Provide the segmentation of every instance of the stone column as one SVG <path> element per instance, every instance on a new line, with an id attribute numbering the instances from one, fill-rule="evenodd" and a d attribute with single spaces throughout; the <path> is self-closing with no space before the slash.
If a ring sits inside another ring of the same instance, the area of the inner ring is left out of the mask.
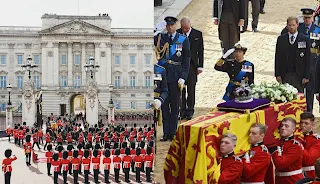
<path id="1" fill-rule="evenodd" d="M 26 122 L 26 125 L 29 126 L 33 126 L 33 125 L 36 121 L 36 111 L 35 96 L 33 92 L 34 86 L 32 81 L 30 80 L 28 80 L 24 85 L 22 99 L 22 122 Z"/>
<path id="2" fill-rule="evenodd" d="M 82 42 L 81 44 L 82 48 L 81 46 L 82 49 L 81 54 L 81 66 L 80 64 L 82 73 L 81 76 L 82 80 L 81 83 L 82 85 L 86 85 L 87 84 L 86 81 L 86 73 L 84 67 L 87 62 L 88 62 L 88 58 L 86 58 L 86 42 Z"/>
<path id="3" fill-rule="evenodd" d="M 92 80 L 90 78 L 90 82 L 89 80 L 88 85 L 85 96 L 86 104 L 86 121 L 87 121 L 89 125 L 94 125 L 98 123 L 98 96 L 96 83 Z"/>
<path id="4" fill-rule="evenodd" d="M 108 123 L 114 125 L 114 105 L 112 100 L 110 99 L 108 106 Z"/>
<path id="5" fill-rule="evenodd" d="M 106 74 L 104 74 L 104 79 L 107 81 L 103 81 L 104 83 L 108 85 L 113 83 L 112 80 L 112 51 L 111 53 L 112 44 L 110 43 L 108 43 L 106 44 L 107 48 L 107 52 L 106 57 L 107 57 Z"/>
<path id="6" fill-rule="evenodd" d="M 103 76 L 105 76 L 105 74 L 102 68 L 103 68 L 103 62 L 100 62 L 100 47 L 101 43 L 100 42 L 96 42 L 94 43 L 95 45 L 95 53 L 94 60 L 95 58 L 95 63 L 100 65 L 100 67 L 97 74 L 95 74 L 95 79 L 97 83 L 97 84 L 102 85 L 103 85 L 102 80 L 103 82 Z"/>
<path id="7" fill-rule="evenodd" d="M 72 42 L 68 42 L 68 56 L 67 60 L 68 70 L 68 86 L 73 86 L 73 74 L 72 76 L 73 68 L 73 57 L 72 48 L 73 44 Z"/>
<path id="8" fill-rule="evenodd" d="M 55 86 L 59 86 L 59 71 L 58 73 L 59 69 L 59 42 L 53 42 L 53 48 L 54 46 L 53 53 L 53 71 L 54 69 L 53 76 L 53 85 Z"/>
<path id="9" fill-rule="evenodd" d="M 12 113 L 13 106 L 11 106 L 7 105 L 6 112 L 6 127 L 8 127 L 10 125 L 11 128 L 13 128 L 13 111 Z"/>
<path id="10" fill-rule="evenodd" d="M 41 45 L 42 54 L 41 55 L 42 59 L 41 57 L 42 73 L 42 77 L 41 82 L 42 80 L 42 85 L 40 86 L 45 87 L 47 87 L 47 69 L 48 65 L 47 60 L 47 44 L 46 42 L 42 42 Z"/>
<path id="11" fill-rule="evenodd" d="M 14 71 L 16 64 L 17 66 L 17 60 L 15 59 L 16 57 L 14 53 L 14 49 L 15 43 L 8 43 L 9 48 L 9 52 L 7 56 L 7 69 L 9 77 L 10 84 L 16 84 L 16 81 L 12 82 L 14 81 L 11 81 L 15 79 L 15 69 Z M 22 70 L 21 66 L 19 69 Z"/>

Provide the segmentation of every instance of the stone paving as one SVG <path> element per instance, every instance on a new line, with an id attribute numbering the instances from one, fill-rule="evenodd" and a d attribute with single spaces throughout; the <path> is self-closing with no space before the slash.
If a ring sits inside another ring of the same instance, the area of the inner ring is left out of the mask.
<path id="1" fill-rule="evenodd" d="M 1 165 L 4 158 L 4 151 L 9 148 L 13 150 L 13 155 L 16 155 L 18 159 L 12 163 L 13 170 L 11 178 L 11 184 L 42 184 L 47 183 L 45 184 L 53 183 L 53 176 L 47 176 L 47 168 L 46 163 L 40 163 L 36 164 L 31 161 L 32 166 L 28 167 L 26 166 L 24 152 L 23 147 L 21 147 L 14 145 L 13 140 L 9 143 L 7 138 L 2 138 L 0 141 L 0 157 Z M 44 145 L 40 145 L 41 150 L 38 150 L 37 146 L 34 147 L 36 153 L 40 159 L 45 157 L 45 151 L 43 151 Z M 104 184 L 104 173 L 103 168 L 104 167 L 100 166 L 100 172 L 103 173 L 99 175 L 99 181 Z M 116 183 L 114 177 L 113 166 L 111 166 L 111 170 L 109 178 L 112 183 Z M 130 172 L 130 179 L 132 184 L 138 182 L 135 182 L 135 173 Z M 89 182 L 94 183 L 92 166 L 91 169 L 91 173 L 89 176 Z M 141 180 L 143 184 L 147 184 L 145 175 L 143 172 L 141 175 Z M 124 174 L 121 169 L 120 173 L 120 177 L 121 183 L 125 183 L 124 180 Z M 84 183 L 84 175 L 79 175 L 79 182 L 80 184 Z M 73 176 L 68 174 L 68 182 L 73 184 Z M 4 176 L 2 171 L 0 177 L 0 184 L 4 183 Z M 63 184 L 63 179 L 62 175 L 59 175 L 58 182 L 59 184 Z M 51 174 L 53 174 L 53 171 L 51 167 Z M 153 178 L 153 172 L 151 177 Z M 64 146 L 66 150 L 66 146 L 64 145 Z"/>
<path id="2" fill-rule="evenodd" d="M 203 32 L 205 52 L 204 61 L 204 71 L 198 78 L 196 93 L 196 112 L 195 116 L 208 112 L 219 103 L 222 102 L 222 99 L 228 79 L 227 74 L 213 70 L 216 62 L 222 55 L 221 53 L 220 42 L 218 38 L 218 27 L 213 24 L 212 19 L 212 6 L 213 0 L 194 0 L 179 14 L 178 18 L 182 18 L 183 16 L 187 16 L 191 18 L 191 22 L 193 27 Z M 255 64 L 255 82 L 259 83 L 262 81 L 276 81 L 274 75 L 274 59 L 276 40 L 284 26 L 285 26 L 287 17 L 300 15 L 300 8 L 311 7 L 312 9 L 315 5 L 313 0 L 293 0 L 287 1 L 271 0 L 267 0 L 265 7 L 266 14 L 260 15 L 258 30 L 261 32 L 255 33 L 249 31 L 241 35 L 241 39 L 240 43 L 248 48 L 245 58 Z M 170 145 L 169 141 L 164 143 L 160 142 L 157 146 L 158 152 L 156 160 L 155 181 L 157 181 L 164 184 L 163 171 L 163 165 L 166 153 Z M 316 101 L 314 111 L 317 116 L 319 116 L 319 105 Z M 162 136 L 162 128 L 160 127 L 157 135 Z M 249 29 L 251 25 L 251 17 L 249 17 Z"/>

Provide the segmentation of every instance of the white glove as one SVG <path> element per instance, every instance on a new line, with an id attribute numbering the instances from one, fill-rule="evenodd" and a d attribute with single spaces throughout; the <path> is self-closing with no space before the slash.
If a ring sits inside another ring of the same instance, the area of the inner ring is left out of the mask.
<path id="1" fill-rule="evenodd" d="M 154 106 L 157 110 L 158 109 L 160 108 L 162 103 L 161 102 L 159 99 L 154 99 Z"/>
<path id="2" fill-rule="evenodd" d="M 178 84 L 181 86 L 183 86 L 185 82 L 185 80 L 181 78 L 178 80 Z"/>
<path id="3" fill-rule="evenodd" d="M 235 50 L 236 49 L 232 48 L 228 50 L 222 57 L 224 59 L 231 55 Z"/>

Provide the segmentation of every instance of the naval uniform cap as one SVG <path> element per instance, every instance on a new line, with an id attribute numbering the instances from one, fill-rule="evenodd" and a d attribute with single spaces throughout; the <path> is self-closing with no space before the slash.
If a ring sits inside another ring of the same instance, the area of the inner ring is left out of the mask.
<path id="1" fill-rule="evenodd" d="M 303 8 L 301 9 L 302 13 L 303 16 L 309 18 L 307 17 L 312 17 L 314 12 L 315 12 L 313 9 L 309 8 Z"/>
<path id="2" fill-rule="evenodd" d="M 245 53 L 247 50 L 247 48 L 242 46 L 241 44 L 237 43 L 236 45 L 235 43 L 234 49 L 237 50 L 241 50 Z"/>
<path id="3" fill-rule="evenodd" d="M 172 16 L 166 16 L 168 17 L 164 17 L 166 18 L 164 19 L 167 24 L 167 25 L 171 25 L 175 24 L 178 20 L 178 19 Z"/>

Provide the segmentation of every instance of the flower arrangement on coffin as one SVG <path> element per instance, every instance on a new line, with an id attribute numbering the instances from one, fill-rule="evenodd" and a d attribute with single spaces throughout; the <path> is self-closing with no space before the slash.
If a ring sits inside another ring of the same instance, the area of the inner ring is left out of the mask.
<path id="1" fill-rule="evenodd" d="M 268 99 L 273 102 L 278 103 L 286 102 L 291 101 L 297 99 L 297 95 L 298 91 L 296 88 L 289 84 L 288 83 L 282 84 L 274 82 L 275 83 L 270 83 L 262 82 L 261 84 L 257 85 L 254 84 L 250 86 L 252 94 L 254 98 L 261 98 Z"/>

